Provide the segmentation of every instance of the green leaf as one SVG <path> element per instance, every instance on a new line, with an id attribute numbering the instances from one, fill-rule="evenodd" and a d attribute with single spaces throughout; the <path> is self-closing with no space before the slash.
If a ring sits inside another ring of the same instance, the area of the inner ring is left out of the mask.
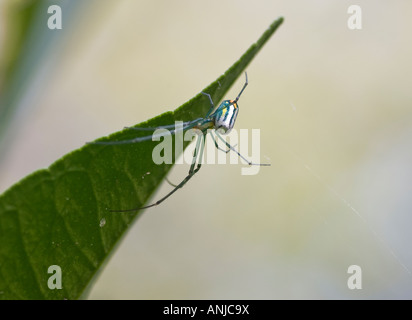
<path id="1" fill-rule="evenodd" d="M 111 213 L 108 209 L 126 209 L 145 205 L 148 200 L 165 177 L 172 165 L 154 165 L 152 158 L 152 151 L 157 142 L 146 141 L 140 143 L 112 146 L 89 144 L 68 154 L 51 165 L 48 169 L 37 171 L 22 180 L 0 196 L 0 299 L 78 299 L 104 263 L 139 212 L 121 213 Z M 279 18 L 269 28 L 227 72 L 203 90 L 211 95 L 216 103 L 222 99 L 227 91 L 282 22 L 284 18 Z M 176 120 L 191 120 L 205 115 L 210 106 L 208 99 L 200 93 L 173 112 L 168 112 L 139 125 L 143 127 L 152 127 L 172 123 Z M 62 273 L 62 290 L 48 288 L 48 280 L 53 274 L 48 272 L 48 268 L 53 265 L 60 266 Z M 102 139 L 109 140 L 120 140 L 131 139 L 140 133 L 133 130 L 124 130 Z"/>

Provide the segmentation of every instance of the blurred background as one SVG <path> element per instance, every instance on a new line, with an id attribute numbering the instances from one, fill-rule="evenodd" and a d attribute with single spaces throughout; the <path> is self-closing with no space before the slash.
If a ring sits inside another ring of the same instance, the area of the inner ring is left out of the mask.
<path id="1" fill-rule="evenodd" d="M 403 0 L 387 1 L 360 0 L 355 3 L 362 8 L 362 30 L 348 29 L 348 8 L 354 1 L 336 0 L 285 1 L 265 0 L 226 0 L 220 1 L 78 0 L 42 1 L 43 8 L 33 16 L 32 25 L 24 32 L 25 40 L 16 68 L 18 75 L 10 80 L 7 67 L 16 55 L 13 51 L 23 30 L 21 17 L 35 1 L 0 0 L 0 93 L 3 100 L 0 123 L 0 193 L 33 171 L 46 167 L 65 154 L 89 141 L 176 108 L 197 94 L 235 62 L 277 17 L 283 16 L 286 20 L 248 67 L 249 85 L 241 99 L 236 129 L 261 129 L 261 161 L 273 164 L 253 176 L 241 176 L 242 165 L 207 165 L 182 189 L 160 206 L 147 210 L 131 228 L 99 276 L 87 298 L 95 299 L 412 299 L 411 211 L 412 153 L 411 57 L 412 3 Z M 63 11 L 63 30 L 47 30 L 47 6 L 59 3 Z M 347 284 L 351 264 L 362 268 L 362 290 L 350 290 Z M 176 165 L 169 176 L 170 181 L 178 182 L 186 175 L 189 165 Z M 243 84 L 243 76 L 233 86 L 226 97 L 234 98 Z M 155 200 L 171 189 L 167 182 L 158 191 Z"/>

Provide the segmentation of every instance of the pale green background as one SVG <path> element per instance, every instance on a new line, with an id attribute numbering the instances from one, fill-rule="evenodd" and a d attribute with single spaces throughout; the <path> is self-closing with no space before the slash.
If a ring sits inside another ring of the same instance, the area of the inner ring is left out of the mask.
<path id="1" fill-rule="evenodd" d="M 42 66 L 26 97 L 9 133 L 7 153 L 0 164 L 0 193 L 32 171 L 48 166 L 58 158 L 89 141 L 176 108 L 199 92 L 235 62 L 277 17 L 284 16 L 286 20 L 247 69 L 250 83 L 240 102 L 240 111 L 236 125 L 238 129 L 261 128 L 261 160 L 273 164 L 255 176 L 241 176 L 241 165 L 206 165 L 185 187 L 160 206 L 146 211 L 130 230 L 97 280 L 89 296 L 93 299 L 255 299 L 313 298 L 317 299 L 412 298 L 411 212 L 412 150 L 411 62 L 412 50 L 412 3 L 406 0 L 388 1 L 345 1 L 341 0 L 279 1 L 174 1 L 100 0 L 87 2 L 77 16 L 63 21 L 62 44 Z M 363 15 L 363 30 L 348 30 L 348 10 L 350 4 L 360 4 Z M 363 273 L 363 290 L 349 290 L 347 268 L 354 264 L 361 266 Z M 177 165 L 168 177 L 176 183 L 187 173 L 188 165 Z M 235 97 L 244 81 L 242 76 L 229 92 L 228 98 Z M 156 195 L 155 200 L 171 189 L 165 183 Z"/>

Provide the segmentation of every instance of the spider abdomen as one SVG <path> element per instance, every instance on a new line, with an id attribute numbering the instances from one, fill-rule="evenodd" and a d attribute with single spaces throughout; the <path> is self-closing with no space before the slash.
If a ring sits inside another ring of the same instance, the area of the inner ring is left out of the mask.
<path id="1" fill-rule="evenodd" d="M 230 132 L 234 125 L 236 120 L 239 109 L 236 100 L 224 100 L 219 106 L 215 112 L 211 115 L 214 121 L 214 126 L 216 130 L 220 129 L 226 134 Z"/>

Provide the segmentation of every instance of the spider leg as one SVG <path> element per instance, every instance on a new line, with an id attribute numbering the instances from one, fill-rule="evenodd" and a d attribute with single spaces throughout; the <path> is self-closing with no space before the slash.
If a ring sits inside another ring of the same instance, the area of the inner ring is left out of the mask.
<path id="1" fill-rule="evenodd" d="M 166 176 L 165 179 L 169 184 L 170 185 L 173 187 L 177 187 L 177 185 L 172 183 L 171 181 L 170 183 L 170 181 Z"/>
<path id="2" fill-rule="evenodd" d="M 177 132 L 186 130 L 194 127 L 204 118 L 199 118 L 182 124 L 183 126 L 173 130 L 167 131 L 166 132 L 167 128 L 174 128 L 176 125 L 169 125 L 161 127 L 155 128 L 148 128 L 128 127 L 126 128 L 141 131 L 153 131 L 159 129 L 165 129 L 160 133 L 154 134 L 141 137 L 137 137 L 132 139 L 116 141 L 99 141 L 87 142 L 86 144 L 109 145 L 115 145 L 126 144 L 137 143 L 150 140 L 164 136 L 170 132 L 173 136 Z"/>
<path id="3" fill-rule="evenodd" d="M 248 84 L 248 79 L 246 71 L 245 74 L 246 79 L 245 83 L 243 87 L 238 95 L 235 100 L 237 102 L 239 99 L 241 95 L 245 89 Z"/>
<path id="4" fill-rule="evenodd" d="M 175 124 L 172 124 L 168 125 L 153 127 L 125 127 L 123 128 L 133 130 L 140 131 L 154 131 L 157 129 L 168 129 L 175 128 Z M 190 126 L 191 124 L 196 123 L 202 120 L 203 120 L 203 118 L 199 118 L 191 121 L 183 122 L 183 130 L 184 130 Z"/>
<path id="5" fill-rule="evenodd" d="M 223 139 L 223 138 L 219 133 L 218 131 L 215 131 L 216 136 L 222 141 L 223 141 L 230 150 L 234 152 L 241 158 L 248 163 L 248 165 L 266 166 L 270 166 L 270 164 L 256 164 L 249 161 L 243 156 L 233 147 L 227 142 Z"/>
<path id="6" fill-rule="evenodd" d="M 121 210 L 108 210 L 111 212 L 131 212 L 156 206 L 160 204 L 181 188 L 200 170 L 202 163 L 202 159 L 204 150 L 205 140 L 205 132 L 203 135 L 198 137 L 196 144 L 195 154 L 194 154 L 191 167 L 187 176 L 171 191 L 162 198 L 154 203 L 150 205 L 145 206 L 131 209 Z M 196 165 L 197 162 L 197 167 Z"/>
<path id="7" fill-rule="evenodd" d="M 212 133 L 212 131 L 210 131 L 210 137 L 211 135 L 213 142 L 214 140 L 215 147 L 219 150 L 224 152 L 227 153 L 231 151 L 231 149 L 229 148 L 226 150 L 225 150 L 220 147 L 219 146 L 215 138 Z M 233 148 L 237 146 L 235 145 L 234 145 Z"/>
<path id="8" fill-rule="evenodd" d="M 204 92 L 200 92 L 204 95 L 208 97 L 211 105 L 211 107 L 207 113 L 205 117 L 205 118 L 209 118 L 207 117 L 212 113 L 215 108 L 215 106 L 212 99 L 210 94 Z"/>

